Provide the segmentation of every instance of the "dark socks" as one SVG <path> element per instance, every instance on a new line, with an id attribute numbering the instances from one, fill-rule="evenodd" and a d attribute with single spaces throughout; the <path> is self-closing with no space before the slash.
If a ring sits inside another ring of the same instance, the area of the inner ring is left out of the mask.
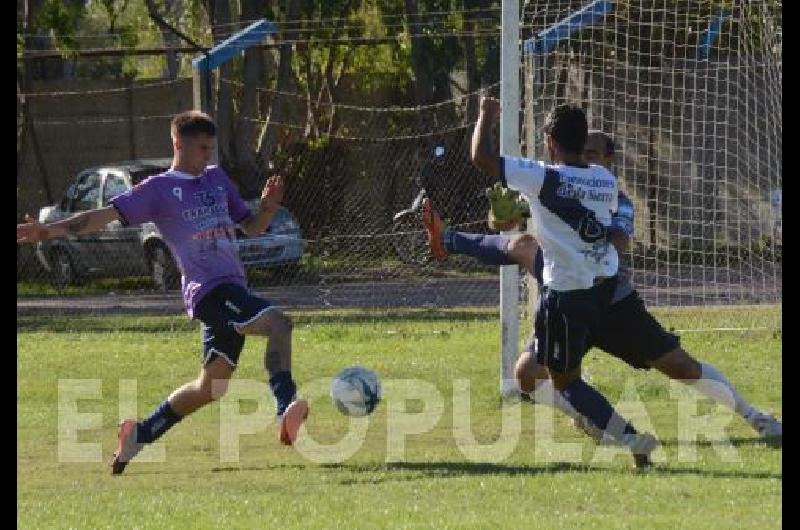
<path id="1" fill-rule="evenodd" d="M 153 443 L 165 433 L 183 418 L 173 411 L 166 399 L 147 419 L 137 424 L 137 442 L 146 444 Z"/>
<path id="2" fill-rule="evenodd" d="M 577 378 L 560 391 L 564 398 L 574 407 L 576 411 L 590 420 L 598 427 L 603 430 L 607 429 L 610 420 L 615 413 L 614 409 L 605 397 L 592 387 L 585 382 L 582 378 Z M 636 430 L 627 422 L 625 422 L 623 433 L 619 433 L 609 432 L 609 434 L 618 439 L 619 434 L 635 434 Z"/>
<path id="3" fill-rule="evenodd" d="M 269 384 L 277 402 L 277 414 L 282 415 L 286 408 L 292 401 L 296 392 L 296 385 L 292 378 L 290 371 L 284 371 L 274 374 L 269 380 Z"/>
<path id="4" fill-rule="evenodd" d="M 474 257 L 483 263 L 493 265 L 512 265 L 516 263 L 509 258 L 506 248 L 509 240 L 507 236 L 498 235 L 480 234 L 447 231 L 443 235 L 443 242 L 445 250 L 449 253 L 456 254 L 462 254 Z"/>

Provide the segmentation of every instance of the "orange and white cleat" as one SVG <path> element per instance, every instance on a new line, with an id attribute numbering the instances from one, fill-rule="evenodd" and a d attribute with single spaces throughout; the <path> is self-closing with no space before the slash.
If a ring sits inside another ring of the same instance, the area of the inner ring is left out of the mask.
<path id="1" fill-rule="evenodd" d="M 299 429 L 308 416 L 309 410 L 308 401 L 300 399 L 289 404 L 282 415 L 280 423 L 280 439 L 281 443 L 288 446 L 293 445 L 297 437 Z"/>
<path id="2" fill-rule="evenodd" d="M 422 220 L 427 232 L 427 236 L 432 256 L 437 260 L 442 261 L 447 259 L 448 255 L 443 245 L 442 237 L 445 227 L 439 215 L 434 209 L 430 199 L 426 197 L 422 203 Z"/>
<path id="3" fill-rule="evenodd" d="M 121 422 L 118 429 L 118 446 L 113 456 L 111 466 L 113 475 L 121 475 L 129 461 L 141 451 L 143 444 L 137 443 L 137 420 L 128 419 Z"/>

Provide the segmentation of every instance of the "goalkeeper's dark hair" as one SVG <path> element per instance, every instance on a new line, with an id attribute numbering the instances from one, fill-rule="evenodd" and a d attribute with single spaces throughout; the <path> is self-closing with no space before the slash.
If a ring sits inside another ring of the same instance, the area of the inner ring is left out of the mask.
<path id="1" fill-rule="evenodd" d="M 579 106 L 571 104 L 562 104 L 553 109 L 547 117 L 544 126 L 544 132 L 552 137 L 559 147 L 565 151 L 575 154 L 582 153 L 588 137 L 588 124 L 585 112 Z"/>
<path id="2" fill-rule="evenodd" d="M 600 130 L 594 129 L 589 131 L 589 135 L 598 135 L 602 137 L 605 143 L 604 156 L 610 156 L 615 154 L 617 149 L 616 144 L 610 134 Z"/>
<path id="3" fill-rule="evenodd" d="M 216 125 L 210 116 L 203 112 L 195 110 L 189 110 L 178 114 L 174 117 L 171 123 L 171 130 L 174 135 L 182 137 L 189 137 L 204 134 L 213 137 L 216 135 Z"/>

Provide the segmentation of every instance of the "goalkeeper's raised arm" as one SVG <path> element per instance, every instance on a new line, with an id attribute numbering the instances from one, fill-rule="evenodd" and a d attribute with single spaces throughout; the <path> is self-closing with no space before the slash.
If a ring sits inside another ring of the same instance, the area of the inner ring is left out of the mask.
<path id="1" fill-rule="evenodd" d="M 472 164 L 490 176 L 502 179 L 502 162 L 500 158 L 499 146 L 494 141 L 493 129 L 500 111 L 500 103 L 498 99 L 487 97 L 481 97 L 479 114 L 472 138 L 470 157 Z"/>
<path id="2" fill-rule="evenodd" d="M 472 137 L 470 159 L 475 166 L 490 176 L 498 179 L 493 188 L 487 189 L 487 194 L 491 207 L 488 221 L 491 228 L 503 231 L 516 228 L 523 222 L 527 208 L 522 199 L 518 199 L 518 193 L 509 191 L 503 175 L 503 162 L 499 152 L 499 147 L 495 139 L 494 129 L 500 109 L 499 100 L 483 96 L 480 103 L 480 113 Z"/>
<path id="3" fill-rule="evenodd" d="M 482 96 L 478 118 L 472 137 L 470 157 L 471 162 L 478 168 L 501 183 L 502 187 L 521 192 L 525 197 L 534 196 L 538 194 L 544 181 L 546 167 L 544 162 L 519 157 L 507 156 L 501 156 L 498 145 L 494 140 L 493 128 L 499 115 L 500 104 L 497 99 Z"/>

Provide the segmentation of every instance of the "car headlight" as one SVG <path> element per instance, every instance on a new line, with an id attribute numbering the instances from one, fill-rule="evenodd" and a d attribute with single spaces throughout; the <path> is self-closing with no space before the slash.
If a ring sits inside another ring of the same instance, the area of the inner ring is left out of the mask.
<path id="1" fill-rule="evenodd" d="M 279 220 L 270 224 L 269 231 L 273 233 L 285 233 L 292 230 L 292 223 L 287 220 Z"/>
<path id="2" fill-rule="evenodd" d="M 295 220 L 289 215 L 284 213 L 283 215 L 276 216 L 270 224 L 269 231 L 274 234 L 281 234 L 298 232 L 299 228 Z"/>

